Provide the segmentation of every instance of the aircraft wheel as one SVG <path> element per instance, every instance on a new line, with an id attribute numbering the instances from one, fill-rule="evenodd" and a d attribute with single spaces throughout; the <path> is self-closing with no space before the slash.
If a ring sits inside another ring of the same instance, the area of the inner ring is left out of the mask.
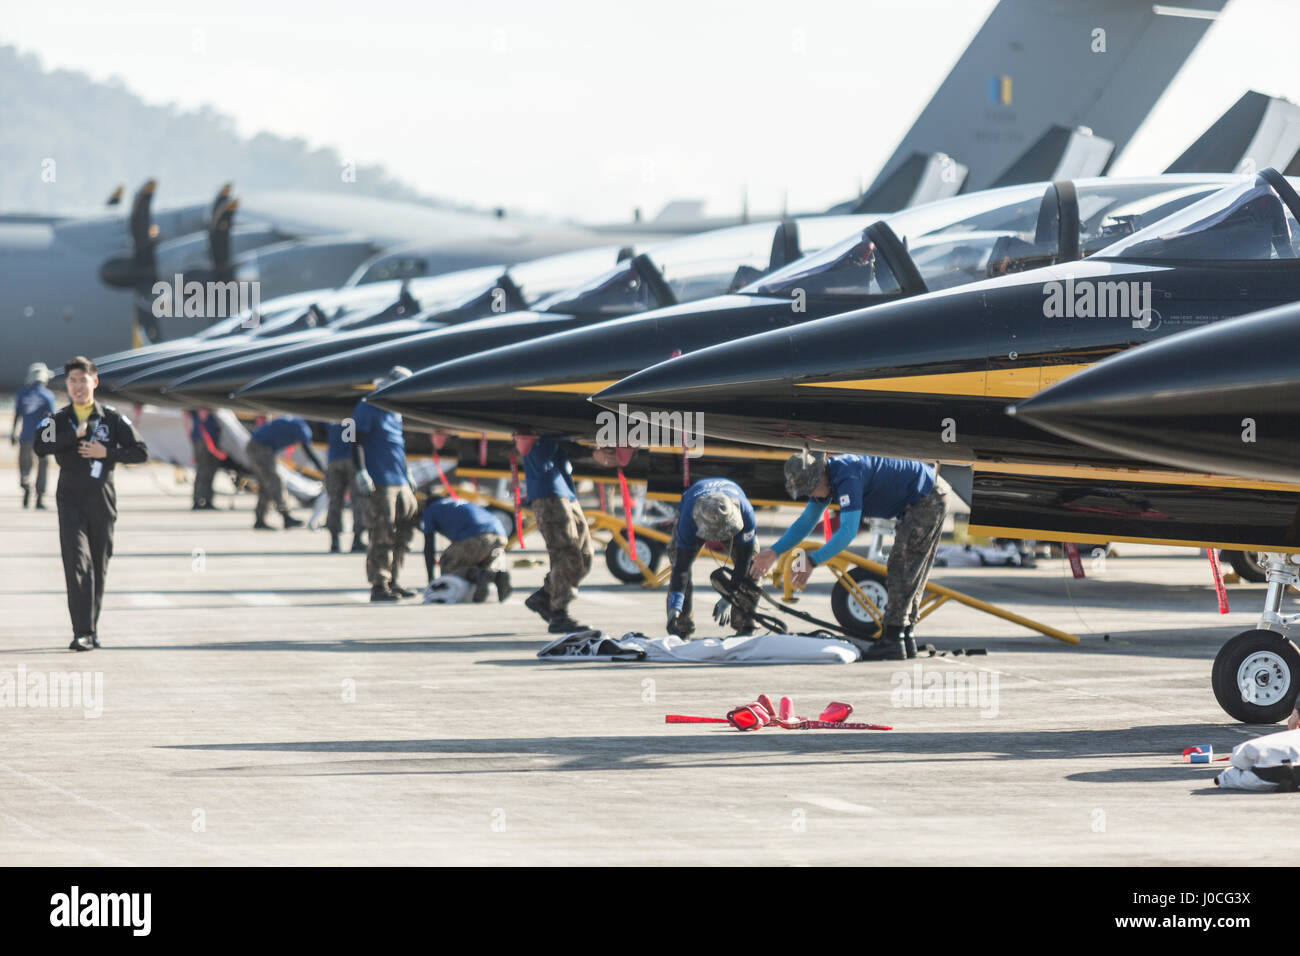
<path id="1" fill-rule="evenodd" d="M 1223 646 L 1215 658 L 1212 671 L 1212 685 L 1217 700 L 1222 708 L 1236 720 L 1251 724 L 1273 724 L 1289 716 L 1300 690 L 1300 651 L 1294 643 L 1276 632 L 1260 629 L 1252 629 L 1236 635 Z"/>
<path id="2" fill-rule="evenodd" d="M 1221 555 L 1243 580 L 1255 583 L 1263 583 L 1266 579 L 1266 569 L 1260 559 L 1262 553 L 1253 551 L 1237 551 L 1223 550 Z"/>
<path id="3" fill-rule="evenodd" d="M 848 631 L 857 636 L 873 639 L 878 635 L 880 629 L 872 615 L 838 580 L 831 592 L 831 608 L 837 622 Z M 849 575 L 883 614 L 887 601 L 887 593 L 884 576 L 862 567 L 855 567 L 849 571 Z"/>
<path id="4" fill-rule="evenodd" d="M 640 570 L 631 560 L 623 548 L 612 540 L 605 549 L 605 562 L 610 573 L 619 580 L 625 583 L 639 583 L 643 580 Z M 663 547 L 657 542 L 651 542 L 639 537 L 636 541 L 636 556 L 653 571 L 657 570 L 663 555 Z"/>

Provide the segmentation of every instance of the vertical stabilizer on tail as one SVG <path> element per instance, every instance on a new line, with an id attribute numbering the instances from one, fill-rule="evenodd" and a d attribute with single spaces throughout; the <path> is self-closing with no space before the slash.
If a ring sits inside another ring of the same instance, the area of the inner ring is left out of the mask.
<path id="1" fill-rule="evenodd" d="M 1054 126 L 1087 127 L 1121 153 L 1228 0 L 1188 0 L 1175 7 L 1134 0 L 1001 0 L 880 172 L 871 189 L 884 182 L 915 153 L 947 152 L 970 168 L 966 191 L 988 188 Z"/>

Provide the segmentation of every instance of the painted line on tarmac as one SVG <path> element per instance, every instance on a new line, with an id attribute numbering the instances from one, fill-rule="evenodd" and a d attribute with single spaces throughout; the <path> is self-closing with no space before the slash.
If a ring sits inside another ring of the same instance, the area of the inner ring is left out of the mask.
<path id="1" fill-rule="evenodd" d="M 797 803 L 805 803 L 836 812 L 855 814 L 868 814 L 878 812 L 876 808 L 870 806 L 853 803 L 833 797 L 805 794 L 791 794 L 788 799 Z"/>

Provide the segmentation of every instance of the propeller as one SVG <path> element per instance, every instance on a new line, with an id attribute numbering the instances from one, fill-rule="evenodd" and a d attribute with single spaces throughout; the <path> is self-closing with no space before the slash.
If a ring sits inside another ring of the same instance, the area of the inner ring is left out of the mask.
<path id="1" fill-rule="evenodd" d="M 152 203 L 157 184 L 155 179 L 148 179 L 135 194 L 128 222 L 128 232 L 131 243 L 131 255 L 109 258 L 100 267 L 100 279 L 112 288 L 133 290 L 134 296 L 133 306 L 136 325 L 152 341 L 158 341 L 161 336 L 157 320 L 152 311 L 151 305 L 154 285 L 157 280 L 156 250 L 159 229 L 152 221 Z"/>

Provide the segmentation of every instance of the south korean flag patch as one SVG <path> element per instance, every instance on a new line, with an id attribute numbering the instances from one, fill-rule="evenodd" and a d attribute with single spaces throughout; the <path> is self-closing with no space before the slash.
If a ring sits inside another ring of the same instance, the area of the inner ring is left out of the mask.
<path id="1" fill-rule="evenodd" d="M 850 494 L 843 494 L 839 496 L 839 505 L 841 508 L 845 508 L 849 506 L 850 500 Z"/>

